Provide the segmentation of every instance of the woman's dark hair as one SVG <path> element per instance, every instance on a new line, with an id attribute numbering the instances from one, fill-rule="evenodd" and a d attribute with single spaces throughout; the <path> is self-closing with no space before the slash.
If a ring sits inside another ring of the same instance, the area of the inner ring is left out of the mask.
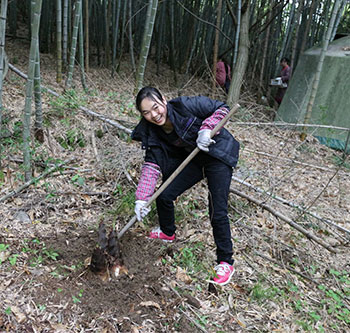
<path id="1" fill-rule="evenodd" d="M 163 99 L 163 97 L 159 90 L 153 87 L 147 86 L 145 87 L 143 87 L 138 93 L 136 97 L 136 106 L 137 110 L 141 112 L 141 104 L 144 99 L 147 98 L 151 99 L 153 101 L 157 102 L 157 100 L 162 101 Z"/>
<path id="2" fill-rule="evenodd" d="M 281 62 L 286 62 L 289 66 L 290 62 L 289 58 L 285 57 L 283 57 L 280 62 L 283 63 Z"/>

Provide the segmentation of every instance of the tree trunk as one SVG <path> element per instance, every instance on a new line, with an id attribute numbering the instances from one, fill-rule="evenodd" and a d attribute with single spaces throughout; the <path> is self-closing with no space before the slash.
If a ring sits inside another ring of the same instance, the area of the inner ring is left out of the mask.
<path id="1" fill-rule="evenodd" d="M 31 178 L 30 149 L 30 129 L 31 109 L 33 86 L 33 82 L 35 71 L 35 62 L 37 55 L 39 51 L 39 44 L 38 37 L 39 31 L 40 19 L 42 0 L 36 0 L 35 5 L 32 26 L 32 33 L 30 51 L 29 60 L 28 77 L 26 85 L 26 93 L 25 106 L 23 118 L 23 149 L 24 171 L 25 181 L 29 181 Z"/>
<path id="2" fill-rule="evenodd" d="M 69 68 L 68 69 L 66 84 L 65 85 L 66 89 L 68 89 L 71 87 L 73 75 L 75 61 L 76 49 L 78 33 L 80 16 L 81 10 L 81 1 L 83 0 L 77 0 L 75 5 L 75 9 L 73 27 L 72 38 L 70 54 Z"/>
<path id="3" fill-rule="evenodd" d="M 263 88 L 265 86 L 263 81 L 264 77 L 265 66 L 267 61 L 267 54 L 270 37 L 271 25 L 270 23 L 267 28 L 264 40 L 263 55 L 261 60 L 261 64 L 259 82 L 259 90 Z M 269 22 L 272 16 L 272 11 L 269 11 L 268 17 L 267 19 Z M 273 0 L 271 6 L 273 9 L 274 5 L 274 1 L 276 0 Z"/>
<path id="4" fill-rule="evenodd" d="M 83 21 L 83 14 L 82 7 L 81 5 L 80 12 L 79 31 L 79 59 L 81 78 L 81 82 L 84 90 L 86 91 L 88 90 L 87 87 L 85 76 L 84 63 L 84 40 Z"/>
<path id="5" fill-rule="evenodd" d="M 111 76 L 113 77 L 116 69 L 116 65 L 117 49 L 118 44 L 119 26 L 120 15 L 121 5 L 121 0 L 116 0 L 117 3 L 114 10 L 115 10 L 115 20 L 113 28 L 113 43 L 112 47 L 113 51 L 112 56 L 112 67 Z"/>
<path id="6" fill-rule="evenodd" d="M 67 67 L 68 53 L 67 54 L 68 45 L 67 47 L 68 41 L 68 0 L 64 0 L 63 7 L 63 44 L 62 42 L 63 50 L 62 58 L 63 60 L 63 64 L 66 68 Z"/>
<path id="7" fill-rule="evenodd" d="M 129 0 L 128 4 L 129 16 L 128 28 L 129 42 L 130 55 L 131 61 L 131 65 L 134 73 L 136 70 L 134 54 L 133 38 L 132 31 L 132 0 Z"/>
<path id="8" fill-rule="evenodd" d="M 235 40 L 234 54 L 233 61 L 233 66 L 235 66 L 237 59 L 238 50 L 239 44 L 239 40 L 241 21 L 241 10 L 242 5 L 241 0 L 238 0 L 238 4 L 237 19 L 237 24 Z M 249 27 L 248 28 L 249 30 Z"/>
<path id="9" fill-rule="evenodd" d="M 313 82 L 312 87 L 310 98 L 308 103 L 306 112 L 304 120 L 304 124 L 308 124 L 311 118 L 312 110 L 314 103 L 317 91 L 319 85 L 319 81 L 323 66 L 324 61 L 333 29 L 335 22 L 336 16 L 338 12 L 340 6 L 343 0 L 335 0 L 334 4 L 331 18 L 323 44 L 315 75 Z M 306 136 L 306 129 L 304 126 L 301 136 L 301 141 L 305 140 Z"/>
<path id="10" fill-rule="evenodd" d="M 2 0 L 1 2 L 0 17 L 0 142 L 2 139 L 2 114 L 3 108 L 2 101 L 3 79 L 4 70 L 5 50 L 4 51 L 5 43 L 5 39 L 6 21 L 7 7 L 8 3 L 7 0 Z M 1 167 L 2 144 L 0 145 L 0 169 Z"/>
<path id="11" fill-rule="evenodd" d="M 222 1 L 223 0 L 219 0 L 218 2 L 217 11 L 217 15 L 216 26 L 217 28 L 215 32 L 215 37 L 213 53 L 213 81 L 212 90 L 215 91 L 216 85 L 216 76 L 217 60 L 218 56 L 219 40 L 219 32 L 221 24 Z"/>
<path id="12" fill-rule="evenodd" d="M 172 70 L 173 70 L 174 78 L 175 85 L 177 85 L 176 63 L 175 58 L 175 32 L 174 13 L 174 0 L 169 0 L 168 2 L 169 6 L 170 24 L 170 59 Z"/>
<path id="13" fill-rule="evenodd" d="M 89 31 L 89 0 L 85 0 L 85 41 L 85 71 L 88 72 L 89 72 Z"/>
<path id="14" fill-rule="evenodd" d="M 291 69 L 293 72 L 296 57 L 296 53 L 298 40 L 300 24 L 300 17 L 303 10 L 303 6 L 304 0 L 300 1 L 296 16 L 295 23 L 296 21 L 296 26 L 292 48 L 291 63 Z"/>
<path id="15" fill-rule="evenodd" d="M 310 7 L 309 16 L 307 20 L 303 38 L 301 47 L 300 52 L 300 54 L 304 52 L 309 36 L 310 27 L 313 19 L 313 14 L 315 10 L 318 0 L 312 0 L 311 6 Z"/>
<path id="16" fill-rule="evenodd" d="M 157 10 L 158 0 L 149 0 L 145 27 L 144 34 L 142 42 L 141 51 L 138 64 L 138 68 L 136 76 L 135 94 L 142 88 L 146 65 L 152 37 L 154 24 L 155 19 Z"/>
<path id="17" fill-rule="evenodd" d="M 249 1 L 247 1 L 246 6 L 242 14 L 241 21 L 241 31 L 239 45 L 239 50 L 236 65 L 235 65 L 229 90 L 227 101 L 230 107 L 231 107 L 237 103 L 240 95 L 241 86 L 242 86 L 248 62 L 249 50 Z"/>
<path id="18" fill-rule="evenodd" d="M 56 3 L 56 32 L 57 52 L 57 72 L 56 79 L 57 83 L 61 83 L 62 79 L 62 7 L 61 0 L 57 0 Z"/>

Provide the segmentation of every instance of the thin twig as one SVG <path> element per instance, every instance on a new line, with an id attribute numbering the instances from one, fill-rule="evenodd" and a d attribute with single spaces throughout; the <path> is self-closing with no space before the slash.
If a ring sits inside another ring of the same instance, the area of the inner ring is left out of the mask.
<path id="1" fill-rule="evenodd" d="M 267 260 L 277 265 L 294 273 L 297 274 L 303 278 L 317 285 L 320 284 L 309 277 L 287 266 L 283 265 L 279 262 L 268 257 L 261 253 L 257 251 L 254 251 L 254 253 L 262 258 Z"/>
<path id="2" fill-rule="evenodd" d="M 62 165 L 70 163 L 75 158 L 71 158 L 45 171 L 44 173 L 37 177 L 32 179 L 29 181 L 25 183 L 13 191 L 4 196 L 0 198 L 0 202 L 2 202 L 8 199 L 9 198 L 14 196 L 21 192 L 24 189 L 28 187 L 32 184 L 37 182 L 41 179 L 45 177 L 49 174 L 53 172 L 62 166 Z"/>
<path id="3" fill-rule="evenodd" d="M 340 230 L 349 234 L 350 234 L 350 230 L 338 225 L 335 223 L 325 218 L 323 218 L 319 216 L 318 215 L 306 210 L 302 207 L 292 202 L 286 200 L 276 195 L 275 195 L 268 191 L 266 191 L 258 187 L 256 187 L 249 183 L 234 176 L 232 176 L 232 179 L 239 183 L 244 185 L 252 189 L 257 192 L 268 195 L 271 198 L 281 202 L 291 207 L 296 208 L 311 216 L 328 225 L 335 227 Z M 337 236 L 342 237 L 344 240 L 349 241 L 341 235 L 337 234 Z"/>
<path id="4" fill-rule="evenodd" d="M 97 150 L 96 143 L 95 133 L 94 129 L 92 129 L 91 134 L 91 141 L 93 149 L 93 150 L 96 160 L 97 163 L 100 163 L 100 158 Z"/>
<path id="5" fill-rule="evenodd" d="M 205 332 L 209 332 L 206 330 L 201 326 L 193 319 L 184 311 L 181 309 L 179 309 L 186 317 L 187 318 L 198 328 L 202 331 Z"/>
<path id="6" fill-rule="evenodd" d="M 259 202 L 258 200 L 231 187 L 229 192 L 231 192 L 250 201 L 268 211 L 275 216 L 279 218 L 284 221 L 297 230 L 303 234 L 308 238 L 314 241 L 329 251 L 333 253 L 337 253 L 340 252 L 336 249 L 335 249 L 321 239 L 310 233 L 298 224 L 274 209 L 270 206 L 267 205 L 263 202 Z"/>
<path id="7" fill-rule="evenodd" d="M 260 155 L 271 157 L 277 159 L 286 161 L 291 162 L 294 164 L 296 164 L 317 169 L 328 172 L 333 172 L 337 169 L 334 168 L 334 169 L 323 167 L 303 162 L 300 162 L 290 158 L 279 157 L 279 156 L 263 152 L 249 149 L 248 148 L 244 148 L 244 151 Z M 346 172 L 342 172 L 343 175 L 348 175 L 348 173 Z"/>
<path id="8" fill-rule="evenodd" d="M 220 32 L 231 44 L 232 45 L 234 45 L 233 41 L 220 29 L 214 24 L 210 22 L 204 20 L 199 17 L 192 12 L 183 5 L 180 1 L 176 0 L 177 3 L 186 11 L 191 15 L 201 22 L 202 22 L 211 26 Z"/>
<path id="9" fill-rule="evenodd" d="M 245 125 L 252 126 L 273 126 L 294 127 L 305 127 L 316 128 L 333 129 L 347 131 L 350 129 L 346 127 L 331 126 L 329 125 L 309 124 L 296 123 L 278 122 L 260 122 L 256 123 L 252 122 L 236 122 L 233 124 L 241 126 Z"/>
<path id="10" fill-rule="evenodd" d="M 293 247 L 274 237 L 272 237 L 261 231 L 256 228 L 249 226 L 244 223 L 243 223 L 238 220 L 238 221 L 233 222 L 233 224 L 238 226 L 249 230 L 254 233 L 258 234 L 262 234 L 262 236 L 267 238 L 274 242 L 278 243 L 288 249 L 292 251 L 296 251 L 299 252 L 304 255 L 308 255 L 310 253 L 307 253 L 304 251 L 297 248 Z"/>

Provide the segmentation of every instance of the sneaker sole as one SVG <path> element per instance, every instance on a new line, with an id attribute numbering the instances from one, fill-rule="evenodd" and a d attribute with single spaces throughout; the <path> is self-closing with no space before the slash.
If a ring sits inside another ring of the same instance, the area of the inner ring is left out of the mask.
<path id="1" fill-rule="evenodd" d="M 163 242 L 170 243 L 174 242 L 174 240 L 167 240 L 159 238 L 154 238 L 148 237 L 148 239 L 153 240 L 159 240 Z"/>

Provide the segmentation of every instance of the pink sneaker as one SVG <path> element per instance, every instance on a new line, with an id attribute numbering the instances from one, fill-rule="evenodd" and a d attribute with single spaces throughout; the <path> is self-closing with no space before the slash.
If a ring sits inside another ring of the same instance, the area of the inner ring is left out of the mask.
<path id="1" fill-rule="evenodd" d="M 211 282 L 220 285 L 225 285 L 229 283 L 234 273 L 234 266 L 222 261 L 221 263 L 214 268 L 216 275 Z"/>
<path id="2" fill-rule="evenodd" d="M 161 231 L 160 227 L 157 227 L 152 230 L 149 235 L 149 238 L 154 239 L 160 239 L 165 242 L 171 242 L 175 240 L 175 234 L 174 234 L 171 236 L 169 236 L 165 234 Z"/>

